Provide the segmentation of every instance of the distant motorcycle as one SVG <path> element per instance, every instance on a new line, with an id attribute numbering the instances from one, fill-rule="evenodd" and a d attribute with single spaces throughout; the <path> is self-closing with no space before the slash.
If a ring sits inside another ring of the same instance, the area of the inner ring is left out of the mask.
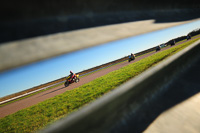
<path id="1" fill-rule="evenodd" d="M 187 37 L 187 40 L 191 39 L 191 36 L 189 35 L 187 35 L 186 39 Z"/>
<path id="2" fill-rule="evenodd" d="M 72 77 L 71 79 L 69 75 L 66 79 L 66 82 L 64 83 L 65 87 L 68 87 L 70 83 L 71 84 L 75 82 L 78 83 L 80 81 L 79 76 L 80 75 L 74 75 L 73 79 Z"/>
<path id="3" fill-rule="evenodd" d="M 175 41 L 174 40 L 170 42 L 170 44 L 171 46 L 175 45 Z"/>
<path id="4" fill-rule="evenodd" d="M 161 47 L 159 46 L 156 47 L 156 52 L 161 50 Z"/>
<path id="5" fill-rule="evenodd" d="M 135 55 L 131 56 L 129 56 L 128 62 L 135 60 Z"/>

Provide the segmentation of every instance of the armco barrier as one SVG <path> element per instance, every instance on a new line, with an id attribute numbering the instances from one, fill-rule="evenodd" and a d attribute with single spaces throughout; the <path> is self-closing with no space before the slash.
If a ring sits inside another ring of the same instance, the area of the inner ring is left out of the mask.
<path id="1" fill-rule="evenodd" d="M 155 108 L 151 108 L 150 104 L 152 99 L 160 92 L 167 90 L 170 84 L 177 84 L 177 78 L 181 76 L 182 73 L 191 69 L 191 66 L 198 66 L 200 61 L 200 40 L 176 54 L 168 58 L 157 65 L 149 69 L 133 79 L 120 86 L 111 92 L 98 99 L 89 105 L 84 107 L 78 111 L 73 113 L 67 117 L 62 119 L 40 131 L 43 133 L 52 133 L 56 132 L 58 133 L 65 132 L 76 133 L 74 132 L 88 133 L 93 132 L 97 133 L 116 132 L 114 133 L 123 132 L 141 132 L 145 129 L 138 130 L 134 130 L 143 124 L 144 127 L 144 121 L 148 115 L 150 111 L 156 110 Z M 196 75 L 189 75 L 194 77 Z M 137 122 L 140 121 L 140 124 Z"/>

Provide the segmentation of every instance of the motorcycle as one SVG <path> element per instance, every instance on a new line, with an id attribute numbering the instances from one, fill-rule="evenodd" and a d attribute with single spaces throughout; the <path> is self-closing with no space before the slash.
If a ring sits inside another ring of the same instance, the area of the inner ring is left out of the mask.
<path id="1" fill-rule="evenodd" d="M 128 62 L 129 62 L 133 60 L 135 60 L 135 56 L 129 56 Z"/>
<path id="2" fill-rule="evenodd" d="M 171 46 L 175 45 L 175 41 L 171 41 L 170 44 Z"/>
<path id="3" fill-rule="evenodd" d="M 156 52 L 161 50 L 161 47 L 159 46 L 156 47 Z"/>
<path id="4" fill-rule="evenodd" d="M 191 36 L 189 35 L 187 35 L 186 39 L 187 37 L 187 40 L 191 39 Z"/>
<path id="5" fill-rule="evenodd" d="M 73 82 L 78 83 L 80 81 L 79 76 L 80 75 L 74 75 L 74 77 L 72 79 L 69 75 L 66 79 L 66 82 L 64 84 L 66 88 L 67 86 L 68 88 L 69 84 L 75 83 Z"/>

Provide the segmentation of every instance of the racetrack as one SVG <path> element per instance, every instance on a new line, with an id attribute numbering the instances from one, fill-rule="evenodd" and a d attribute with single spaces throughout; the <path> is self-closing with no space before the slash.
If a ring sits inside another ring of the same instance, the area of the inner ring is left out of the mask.
<path id="1" fill-rule="evenodd" d="M 121 63 L 102 70 L 91 74 L 84 77 L 80 79 L 80 82 L 75 84 L 75 83 L 71 85 L 68 87 L 64 87 L 64 85 L 59 86 L 41 93 L 35 95 L 19 101 L 12 103 L 2 107 L 0 107 L 0 118 L 4 117 L 8 115 L 16 112 L 20 110 L 36 104 L 50 98 L 63 93 L 67 90 L 70 90 L 78 87 L 93 80 L 106 74 L 110 72 L 118 69 L 129 64 L 131 64 L 126 61 Z M 140 60 L 155 53 L 156 52 L 152 52 L 144 55 L 137 58 L 136 59 L 135 61 L 131 62 L 132 63 Z M 161 50 L 162 51 L 169 48 L 171 47 L 168 47 Z M 183 43 L 182 41 L 181 43 L 177 43 L 179 44 Z"/>

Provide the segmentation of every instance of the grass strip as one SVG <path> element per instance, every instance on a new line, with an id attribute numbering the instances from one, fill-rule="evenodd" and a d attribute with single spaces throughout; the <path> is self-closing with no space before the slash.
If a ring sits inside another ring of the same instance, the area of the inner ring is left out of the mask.
<path id="1" fill-rule="evenodd" d="M 38 104 L 25 109 L 24 109 L 0 119 L 0 132 L 32 132 L 42 128 L 65 116 L 66 116 L 72 112 L 77 110 L 81 107 L 98 98 L 104 94 L 107 93 L 121 84 L 134 77 L 141 73 L 150 67 L 161 61 L 167 57 L 181 50 L 197 40 L 199 40 L 195 39 L 179 45 L 177 46 L 173 46 L 172 48 L 155 54 L 139 61 L 112 72 L 106 75 L 96 79 L 75 89 L 67 91 L 64 93 L 56 96 Z"/>

